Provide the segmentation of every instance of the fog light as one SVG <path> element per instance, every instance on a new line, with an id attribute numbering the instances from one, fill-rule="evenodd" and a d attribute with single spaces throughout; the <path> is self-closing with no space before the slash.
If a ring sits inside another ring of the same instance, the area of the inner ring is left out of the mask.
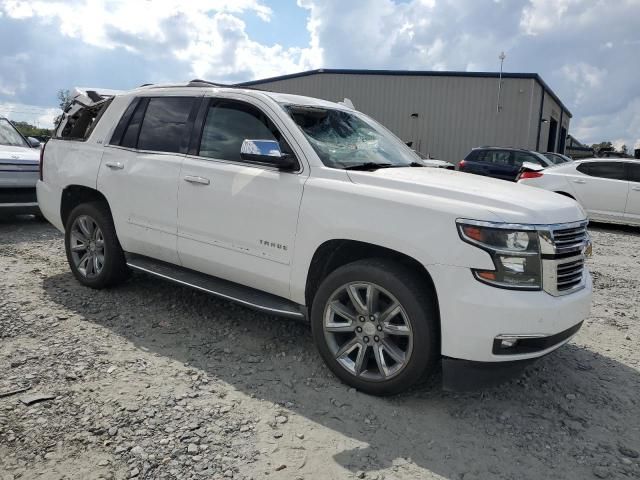
<path id="1" fill-rule="evenodd" d="M 500 348 L 502 349 L 506 349 L 515 347 L 517 345 L 518 341 L 517 339 L 502 339 L 500 343 Z"/>

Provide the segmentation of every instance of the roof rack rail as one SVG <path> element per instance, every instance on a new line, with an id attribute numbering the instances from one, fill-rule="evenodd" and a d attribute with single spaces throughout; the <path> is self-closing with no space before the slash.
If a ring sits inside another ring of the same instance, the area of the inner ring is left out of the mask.
<path id="1" fill-rule="evenodd" d="M 225 87 L 229 87 L 229 85 L 226 85 L 218 83 L 208 81 L 200 79 L 192 79 L 188 84 L 188 86 L 208 86 Z"/>

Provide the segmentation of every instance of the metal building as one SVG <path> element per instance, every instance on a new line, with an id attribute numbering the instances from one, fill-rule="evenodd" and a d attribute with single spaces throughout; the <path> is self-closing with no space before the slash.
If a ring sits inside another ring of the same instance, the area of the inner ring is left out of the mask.
<path id="1" fill-rule="evenodd" d="M 433 158 L 458 162 L 474 147 L 487 145 L 519 147 L 533 150 L 564 152 L 571 115 L 569 111 L 539 75 L 530 73 L 503 73 L 501 83 L 497 72 L 464 72 L 320 69 L 248 82 L 240 84 L 272 91 L 311 96 L 333 101 L 351 100 L 356 108 L 378 120 L 406 142 L 411 142 L 414 149 Z"/>

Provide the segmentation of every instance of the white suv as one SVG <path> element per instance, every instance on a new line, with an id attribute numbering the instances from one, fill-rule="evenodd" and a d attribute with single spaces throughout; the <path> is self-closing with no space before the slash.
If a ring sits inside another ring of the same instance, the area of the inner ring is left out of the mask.
<path id="1" fill-rule="evenodd" d="M 488 383 L 563 345 L 577 332 L 590 309 L 592 283 L 583 261 L 589 243 L 584 212 L 576 202 L 542 190 L 443 169 L 424 168 L 418 155 L 376 121 L 347 106 L 306 97 L 219 86 L 198 80 L 183 85 L 145 86 L 125 93 L 90 91 L 79 93 L 46 147 L 37 191 L 40 208 L 48 220 L 64 232 L 67 255 L 73 275 L 84 285 L 100 289 L 124 281 L 131 268 L 188 286 L 270 313 L 310 321 L 315 342 L 328 367 L 346 383 L 371 394 L 392 394 L 405 389 L 443 365 L 445 387 L 457 389 Z"/>

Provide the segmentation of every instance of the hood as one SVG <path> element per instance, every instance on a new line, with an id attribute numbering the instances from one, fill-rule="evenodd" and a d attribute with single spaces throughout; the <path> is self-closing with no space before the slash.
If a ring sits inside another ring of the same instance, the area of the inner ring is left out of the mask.
<path id="1" fill-rule="evenodd" d="M 36 148 L 11 146 L 5 145 L 0 145 L 0 164 L 39 164 L 40 149 Z"/>
<path id="2" fill-rule="evenodd" d="M 495 221 L 495 216 L 508 223 L 543 224 L 563 223 L 584 220 L 587 216 L 578 203 L 569 198 L 541 189 L 501 180 L 455 171 L 437 168 L 414 168 L 409 167 L 380 169 L 372 172 L 349 171 L 348 175 L 354 183 L 374 186 L 427 195 L 448 200 L 453 200 L 462 207 L 456 214 L 461 218 L 469 218 L 470 211 L 477 212 L 479 207 L 489 212 L 486 218 L 472 218 L 476 220 Z M 470 205 L 469 211 L 465 211 L 464 206 L 465 202 Z"/>

